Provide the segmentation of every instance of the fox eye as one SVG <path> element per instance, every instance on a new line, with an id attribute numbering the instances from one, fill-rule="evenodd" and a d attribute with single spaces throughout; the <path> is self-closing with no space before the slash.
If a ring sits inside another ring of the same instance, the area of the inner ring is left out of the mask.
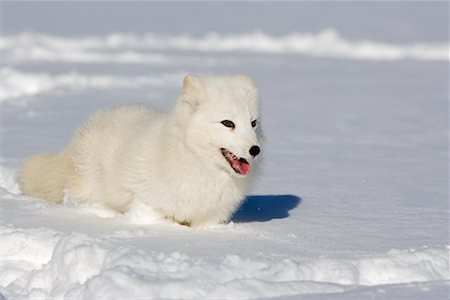
<path id="1" fill-rule="evenodd" d="M 235 126 L 234 122 L 233 122 L 229 120 L 225 120 L 221 122 L 223 125 L 229 128 L 235 128 Z"/>
<path id="2" fill-rule="evenodd" d="M 256 127 L 257 123 L 257 120 L 256 119 L 251 122 L 252 127 Z"/>

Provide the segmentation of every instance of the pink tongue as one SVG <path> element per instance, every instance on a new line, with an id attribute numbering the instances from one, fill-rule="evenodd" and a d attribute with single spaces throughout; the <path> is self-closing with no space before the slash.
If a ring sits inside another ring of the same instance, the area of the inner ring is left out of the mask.
<path id="1" fill-rule="evenodd" d="M 234 169 L 238 171 L 240 174 L 245 175 L 249 173 L 251 168 L 249 164 L 248 163 L 239 161 L 240 160 L 233 159 L 232 161 L 232 165 Z"/>

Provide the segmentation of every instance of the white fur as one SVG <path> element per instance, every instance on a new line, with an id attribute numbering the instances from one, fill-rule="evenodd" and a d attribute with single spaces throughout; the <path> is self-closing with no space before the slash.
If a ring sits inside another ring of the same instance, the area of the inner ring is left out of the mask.
<path id="1" fill-rule="evenodd" d="M 198 76 L 188 75 L 185 79 L 182 93 L 178 102 L 170 112 L 164 113 L 152 110 L 143 105 L 123 105 L 97 113 L 77 132 L 68 147 L 57 155 L 39 155 L 26 160 L 19 171 L 19 182 L 24 193 L 61 203 L 65 189 L 76 200 L 86 202 L 101 202 L 121 212 L 141 203 L 151 207 L 158 215 L 166 219 L 197 227 L 226 222 L 240 204 L 256 169 L 256 160 L 249 153 L 250 146 L 259 145 L 259 125 L 252 129 L 251 122 L 259 117 L 257 90 L 249 78 L 243 75 L 229 76 Z M 220 148 L 226 148 L 239 157 L 245 158 L 251 164 L 251 173 L 244 176 L 236 173 L 222 154 Z M 220 123 L 224 120 L 231 120 L 237 125 L 233 130 Z"/>

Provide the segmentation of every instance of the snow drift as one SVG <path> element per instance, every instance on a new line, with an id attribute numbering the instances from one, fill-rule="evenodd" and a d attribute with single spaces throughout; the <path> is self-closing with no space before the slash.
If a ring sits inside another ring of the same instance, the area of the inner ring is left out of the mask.
<path id="1" fill-rule="evenodd" d="M 151 229 L 117 230 L 101 234 L 89 234 L 77 232 L 66 233 L 47 228 L 24 228 L 3 224 L 0 228 L 0 238 L 2 242 L 0 270 L 1 274 L 0 290 L 7 298 L 16 299 L 56 298 L 71 299 L 126 298 L 167 299 L 244 299 L 317 293 L 335 293 L 353 290 L 357 286 L 372 286 L 391 284 L 436 282 L 450 280 L 448 259 L 450 252 L 450 247 L 425 247 L 418 249 L 393 249 L 387 252 L 364 257 L 347 259 L 328 257 L 313 259 L 294 259 L 270 257 L 249 257 L 233 254 L 233 250 L 223 257 L 197 257 L 178 251 L 144 251 L 132 246 L 123 245 L 121 240 L 146 237 L 152 243 Z M 15 196 L 5 189 L 18 193 L 11 170 L 3 168 L 1 197 L 12 199 L 6 201 L 6 207 L 15 207 L 21 211 L 29 210 L 31 205 L 35 211 L 55 205 L 21 196 Z M 63 213 L 68 214 L 72 208 L 61 208 Z M 124 221 L 119 217 L 115 217 L 119 223 Z M 173 233 L 180 234 L 175 228 Z"/>
<path id="2" fill-rule="evenodd" d="M 263 32 L 232 34 L 220 34 L 212 32 L 200 37 L 196 37 L 189 35 L 161 35 L 150 33 L 141 35 L 115 33 L 104 36 L 78 37 L 63 37 L 37 33 L 24 33 L 2 37 L 2 49 L 5 59 L 12 64 L 34 60 L 49 61 L 95 63 L 137 63 L 170 64 L 170 60 L 166 55 L 145 52 L 141 51 L 165 51 L 170 50 L 212 52 L 247 52 L 281 54 L 295 53 L 321 57 L 331 57 L 362 60 L 401 60 L 406 59 L 448 61 L 450 57 L 449 50 L 449 43 L 420 43 L 408 45 L 392 44 L 367 40 L 355 41 L 346 39 L 337 31 L 333 29 L 326 29 L 317 33 L 302 33 L 296 32 L 282 36 L 272 36 Z"/>
<path id="3" fill-rule="evenodd" d="M 15 103 L 15 100 L 26 97 L 32 97 L 43 93 L 55 91 L 64 91 L 80 89 L 92 89 L 125 88 L 156 87 L 171 87 L 179 85 L 185 73 L 183 72 L 160 74 L 157 76 L 122 76 L 100 75 L 88 75 L 73 71 L 73 72 L 61 74 L 50 74 L 45 72 L 33 73 L 26 72 L 13 68 L 5 67 L 0 69 L 0 74 L 1 78 L 0 87 L 1 91 L 0 96 L 0 102 L 6 102 Z"/>

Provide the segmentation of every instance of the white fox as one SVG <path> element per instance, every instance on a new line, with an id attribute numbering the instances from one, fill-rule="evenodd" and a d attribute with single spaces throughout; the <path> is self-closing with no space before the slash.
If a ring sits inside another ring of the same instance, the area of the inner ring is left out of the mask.
<path id="1" fill-rule="evenodd" d="M 184 80 L 182 94 L 173 109 L 167 113 L 158 112 L 140 104 L 119 106 L 97 113 L 78 130 L 69 145 L 60 154 L 44 154 L 33 156 L 25 160 L 18 173 L 18 180 L 23 193 L 61 203 L 66 194 L 79 202 L 101 202 L 118 211 L 125 212 L 133 205 L 141 203 L 149 207 L 162 218 L 193 227 L 201 227 L 228 221 L 243 199 L 256 169 L 260 151 L 259 101 L 256 87 L 248 77 L 243 75 L 227 76 L 200 76 L 188 75 Z"/>

